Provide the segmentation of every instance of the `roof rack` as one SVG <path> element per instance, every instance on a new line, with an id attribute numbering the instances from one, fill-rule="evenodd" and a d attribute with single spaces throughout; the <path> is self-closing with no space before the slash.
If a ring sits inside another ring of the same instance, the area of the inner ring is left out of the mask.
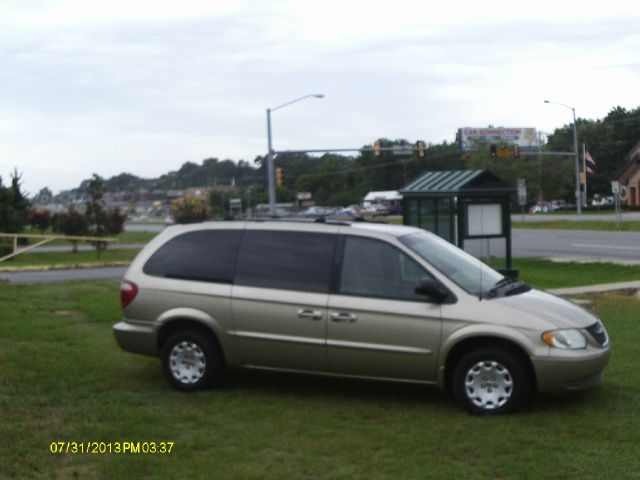
<path id="1" fill-rule="evenodd" d="M 274 217 L 262 217 L 246 219 L 237 219 L 241 221 L 264 222 L 278 222 L 305 223 L 319 223 L 328 225 L 341 226 L 351 226 L 351 223 L 344 221 L 332 219 L 328 219 L 324 216 L 313 219 L 300 218 L 288 217 Z"/>

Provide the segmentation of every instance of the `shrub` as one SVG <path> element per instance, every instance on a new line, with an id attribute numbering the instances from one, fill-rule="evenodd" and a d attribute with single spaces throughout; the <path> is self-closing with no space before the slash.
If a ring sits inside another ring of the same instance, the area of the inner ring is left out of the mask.
<path id="1" fill-rule="evenodd" d="M 29 225 L 43 233 L 50 228 L 51 224 L 51 217 L 50 212 L 46 210 L 29 209 L 27 219 Z"/>
<path id="2" fill-rule="evenodd" d="M 203 201 L 199 199 L 179 199 L 172 202 L 171 207 L 171 215 L 176 223 L 192 223 L 206 220 L 210 215 L 209 210 Z"/>
<path id="3" fill-rule="evenodd" d="M 86 235 L 89 231 L 89 224 L 86 216 L 80 212 L 76 211 L 73 207 L 69 207 L 68 212 L 55 214 L 52 219 L 52 229 L 57 232 L 70 236 L 81 236 Z M 78 240 L 72 240 L 73 252 L 77 252 Z"/>

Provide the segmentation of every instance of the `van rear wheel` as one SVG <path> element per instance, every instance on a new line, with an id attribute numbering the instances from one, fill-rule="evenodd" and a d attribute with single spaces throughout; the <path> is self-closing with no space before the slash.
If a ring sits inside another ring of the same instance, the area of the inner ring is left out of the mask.
<path id="1" fill-rule="evenodd" d="M 458 362 L 453 374 L 453 392 L 456 399 L 472 413 L 481 414 L 500 414 L 516 410 L 528 399 L 531 393 L 531 382 L 530 375 L 520 359 L 508 351 L 486 348 L 471 351 Z"/>
<path id="2" fill-rule="evenodd" d="M 223 365 L 222 356 L 217 346 L 205 335 L 197 331 L 185 330 L 173 334 L 163 346 L 161 354 L 163 370 L 170 384 L 176 389 L 186 391 L 198 390 L 207 387 L 221 378 Z"/>

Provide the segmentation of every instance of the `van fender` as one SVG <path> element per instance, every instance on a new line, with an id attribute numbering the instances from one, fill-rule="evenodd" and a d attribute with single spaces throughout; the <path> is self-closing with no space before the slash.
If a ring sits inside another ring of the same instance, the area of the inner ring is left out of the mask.
<path id="1" fill-rule="evenodd" d="M 195 323 L 210 330 L 216 336 L 225 357 L 229 360 L 228 355 L 232 353 L 233 349 L 228 345 L 229 341 L 225 331 L 217 320 L 207 313 L 201 310 L 185 307 L 180 307 L 168 310 L 158 317 L 157 321 L 160 325 L 159 331 L 169 324 L 175 322 L 186 322 Z"/>
<path id="2" fill-rule="evenodd" d="M 438 376 L 437 381 L 440 388 L 444 389 L 446 377 L 445 369 L 447 358 L 453 349 L 463 341 L 476 339 L 484 341 L 490 346 L 492 338 L 498 340 L 510 342 L 521 349 L 529 358 L 537 356 L 548 356 L 549 352 L 548 348 L 541 343 L 538 347 L 534 342 L 533 339 L 538 333 L 531 331 L 532 336 L 528 336 L 521 331 L 507 326 L 487 324 L 473 324 L 459 329 L 454 332 L 445 339 L 442 344 L 438 356 Z"/>

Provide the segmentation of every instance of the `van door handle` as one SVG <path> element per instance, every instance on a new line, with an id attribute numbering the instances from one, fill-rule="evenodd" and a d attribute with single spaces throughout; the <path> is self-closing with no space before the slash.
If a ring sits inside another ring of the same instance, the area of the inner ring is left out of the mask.
<path id="1" fill-rule="evenodd" d="M 355 323 L 357 320 L 357 315 L 349 313 L 343 312 L 339 313 L 335 313 L 331 314 L 331 320 L 334 322 Z"/>
<path id="2" fill-rule="evenodd" d="M 323 317 L 322 312 L 314 310 L 306 309 L 300 309 L 297 313 L 298 318 L 314 320 L 321 320 Z"/>

